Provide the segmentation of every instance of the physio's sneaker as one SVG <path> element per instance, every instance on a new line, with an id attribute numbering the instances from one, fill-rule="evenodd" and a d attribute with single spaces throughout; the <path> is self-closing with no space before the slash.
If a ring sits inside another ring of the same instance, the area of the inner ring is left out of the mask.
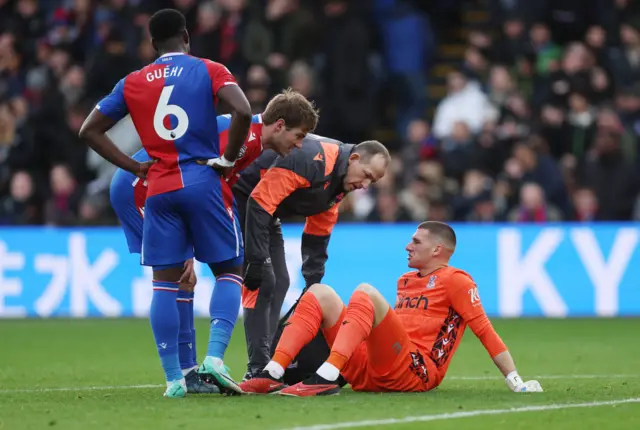
<path id="1" fill-rule="evenodd" d="M 198 373 L 197 370 L 193 369 L 185 376 L 187 391 L 190 394 L 220 394 L 220 389 L 215 385 L 204 382 Z"/>
<path id="2" fill-rule="evenodd" d="M 303 381 L 283 389 L 277 393 L 281 395 L 298 397 L 317 396 L 335 395 L 340 393 L 340 387 L 336 381 L 328 381 L 316 374 Z"/>
<path id="3" fill-rule="evenodd" d="M 272 377 L 267 371 L 262 371 L 259 375 L 254 375 L 249 379 L 243 382 L 239 385 L 243 392 L 249 394 L 268 394 L 276 392 L 286 387 L 283 381 Z"/>
<path id="4" fill-rule="evenodd" d="M 218 386 L 223 393 L 228 394 L 241 394 L 242 390 L 229 374 L 229 370 L 226 365 L 217 363 L 210 357 L 206 357 L 197 372 L 208 381 L 210 381 Z"/>
<path id="5" fill-rule="evenodd" d="M 245 382 L 251 379 L 256 377 L 260 374 L 260 370 L 254 372 L 248 362 L 247 366 L 247 370 L 243 377 L 242 382 Z"/>
<path id="6" fill-rule="evenodd" d="M 169 385 L 164 394 L 164 397 L 173 398 L 182 398 L 186 396 L 186 385 L 183 378 L 182 380 L 178 380 L 174 381 Z"/>

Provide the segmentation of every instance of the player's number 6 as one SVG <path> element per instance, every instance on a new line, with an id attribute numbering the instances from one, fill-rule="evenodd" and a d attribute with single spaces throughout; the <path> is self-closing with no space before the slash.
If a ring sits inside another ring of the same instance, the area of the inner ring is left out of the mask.
<path id="1" fill-rule="evenodd" d="M 155 130 L 159 137 L 166 140 L 175 140 L 181 138 L 186 132 L 189 125 L 189 121 L 187 113 L 179 106 L 175 105 L 169 105 L 168 103 L 174 87 L 174 85 L 163 87 L 155 112 L 153 121 Z M 164 118 L 169 115 L 174 115 L 177 119 L 177 126 L 171 130 L 166 128 L 164 124 Z"/>

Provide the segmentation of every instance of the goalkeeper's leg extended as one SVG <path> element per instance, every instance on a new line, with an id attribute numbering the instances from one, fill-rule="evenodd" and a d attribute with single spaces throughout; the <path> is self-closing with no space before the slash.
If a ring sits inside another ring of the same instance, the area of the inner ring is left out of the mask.
<path id="1" fill-rule="evenodd" d="M 282 378 L 287 367 L 298 354 L 302 348 L 314 339 L 320 329 L 324 327 L 331 327 L 337 324 L 343 314 L 344 306 L 339 296 L 330 287 L 320 284 L 315 284 L 302 296 L 294 312 L 287 322 L 272 359 L 258 376 L 242 383 L 241 387 L 244 392 L 265 394 L 271 392 L 277 391 L 285 387 Z"/>

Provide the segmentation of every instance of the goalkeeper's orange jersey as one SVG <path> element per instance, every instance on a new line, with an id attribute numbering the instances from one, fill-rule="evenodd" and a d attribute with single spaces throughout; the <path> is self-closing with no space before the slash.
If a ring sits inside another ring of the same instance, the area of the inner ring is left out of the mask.
<path id="1" fill-rule="evenodd" d="M 398 280 L 395 310 L 411 340 L 423 353 L 434 361 L 439 371 L 439 382 L 444 377 L 452 357 L 461 341 L 465 329 L 467 324 L 483 344 L 492 358 L 508 349 L 493 328 L 483 309 L 476 285 L 471 276 L 461 270 L 448 266 L 436 270 L 425 276 L 421 277 L 418 272 L 410 272 L 403 275 Z"/>

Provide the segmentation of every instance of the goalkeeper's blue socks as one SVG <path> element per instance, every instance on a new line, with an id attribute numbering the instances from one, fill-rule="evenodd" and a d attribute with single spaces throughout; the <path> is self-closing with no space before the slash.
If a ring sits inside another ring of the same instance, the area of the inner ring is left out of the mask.
<path id="1" fill-rule="evenodd" d="M 194 355 L 192 350 L 194 347 L 192 327 L 192 300 L 190 296 L 192 293 L 185 291 L 179 290 L 177 294 L 177 303 L 180 325 L 178 341 L 178 346 L 180 365 L 183 374 L 185 374 L 197 367 L 197 363 L 194 360 Z"/>
<path id="2" fill-rule="evenodd" d="M 193 362 L 197 365 L 198 361 L 197 359 L 196 338 L 195 322 L 194 315 L 194 292 L 189 292 L 189 315 L 190 313 L 189 319 L 191 326 L 191 335 L 192 349 L 191 347 L 192 354 L 192 358 Z"/>
<path id="3" fill-rule="evenodd" d="M 216 279 L 216 284 L 211 297 L 210 306 L 210 315 L 211 319 L 209 343 L 208 345 L 207 356 L 216 358 L 222 360 L 226 349 L 230 340 L 238 315 L 240 305 L 241 297 L 242 278 L 234 274 L 221 274 Z"/>
<path id="4" fill-rule="evenodd" d="M 158 352 L 165 374 L 167 382 L 183 380 L 183 375 L 181 370 L 178 347 L 178 342 L 180 326 L 180 320 L 177 302 L 177 297 L 179 289 L 177 283 L 157 281 L 153 280 L 153 294 L 150 311 L 150 320 Z"/>

